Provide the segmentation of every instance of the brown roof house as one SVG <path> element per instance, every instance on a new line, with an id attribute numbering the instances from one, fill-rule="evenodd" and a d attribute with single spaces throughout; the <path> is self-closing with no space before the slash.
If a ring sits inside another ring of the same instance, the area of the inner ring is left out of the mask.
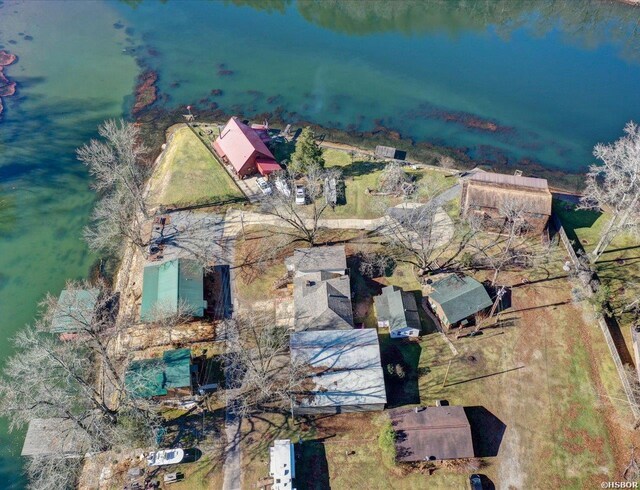
<path id="1" fill-rule="evenodd" d="M 552 212 L 552 196 L 545 179 L 487 172 L 476 172 L 462 181 L 461 205 L 461 213 L 464 218 L 475 216 L 481 218 L 486 228 L 498 232 L 504 222 L 504 210 L 509 207 L 523 210 L 526 230 L 532 233 L 542 233 L 545 229 Z"/>
<path id="2" fill-rule="evenodd" d="M 281 168 L 271 152 L 267 147 L 256 130 L 243 123 L 238 117 L 232 117 L 221 131 L 219 136 L 213 144 L 214 151 L 225 163 L 229 163 L 241 178 L 259 172 L 264 175 Z"/>
<path id="3" fill-rule="evenodd" d="M 473 442 L 471 428 L 463 407 L 459 406 L 440 406 L 438 407 L 417 407 L 413 409 L 396 409 L 389 412 L 392 426 L 396 434 L 396 460 L 403 462 L 431 461 L 474 458 Z"/>

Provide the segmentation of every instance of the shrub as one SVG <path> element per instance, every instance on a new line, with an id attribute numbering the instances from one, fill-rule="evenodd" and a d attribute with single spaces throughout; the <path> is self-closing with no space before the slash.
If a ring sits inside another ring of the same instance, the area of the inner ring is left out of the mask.
<path id="1" fill-rule="evenodd" d="M 392 466 L 396 464 L 396 450 L 395 445 L 396 439 L 396 435 L 390 420 L 387 420 L 380 430 L 378 441 L 379 446 L 381 450 L 384 461 L 388 464 Z"/>

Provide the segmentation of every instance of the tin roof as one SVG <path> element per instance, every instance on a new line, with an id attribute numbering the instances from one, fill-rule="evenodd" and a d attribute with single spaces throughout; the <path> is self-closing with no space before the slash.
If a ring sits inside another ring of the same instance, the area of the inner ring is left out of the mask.
<path id="1" fill-rule="evenodd" d="M 236 117 L 232 117 L 225 126 L 216 140 L 216 145 L 223 153 L 237 172 L 240 172 L 247 162 L 255 152 L 270 160 L 275 161 L 275 158 L 255 130 L 245 124 Z"/>
<path id="2" fill-rule="evenodd" d="M 75 333 L 88 327 L 92 323 L 99 294 L 99 288 L 85 289 L 73 290 L 64 289 L 60 294 L 52 320 L 51 331 L 55 333 Z"/>
<path id="3" fill-rule="evenodd" d="M 355 329 L 296 332 L 291 335 L 290 344 L 292 359 L 303 364 L 308 370 L 308 389 L 301 393 L 296 402 L 299 407 L 320 407 L 353 405 L 386 404 L 386 393 L 376 329 Z"/>
<path id="4" fill-rule="evenodd" d="M 147 398 L 166 395 L 169 389 L 191 387 L 191 349 L 178 349 L 164 352 L 161 359 L 147 359 L 132 361 L 129 366 L 125 375 L 125 384 L 128 390 L 136 397 Z"/>
<path id="5" fill-rule="evenodd" d="M 541 190 L 548 190 L 548 184 L 546 179 L 542 178 L 528 177 L 516 175 L 504 174 L 489 172 L 476 172 L 467 177 L 468 181 L 507 185 L 517 187 L 522 187 Z"/>
<path id="6" fill-rule="evenodd" d="M 491 306 L 492 302 L 486 290 L 482 284 L 471 277 L 452 274 L 444 278 L 431 284 L 432 292 L 428 293 L 429 298 L 440 305 L 445 315 L 448 323 L 453 324 L 470 316 Z"/>
<path id="7" fill-rule="evenodd" d="M 202 317 L 204 313 L 204 303 L 203 268 L 198 261 L 190 259 L 177 259 L 169 261 L 145 266 L 143 276 L 143 289 L 141 311 L 141 320 L 146 321 L 151 320 L 157 306 L 168 313 L 177 312 L 180 300 L 185 302 L 193 309 L 193 316 Z"/>

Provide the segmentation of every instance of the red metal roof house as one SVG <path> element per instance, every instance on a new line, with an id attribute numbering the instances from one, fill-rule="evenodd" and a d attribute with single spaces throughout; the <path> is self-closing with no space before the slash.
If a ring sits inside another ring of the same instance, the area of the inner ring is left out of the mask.
<path id="1" fill-rule="evenodd" d="M 228 122 L 214 143 L 213 147 L 218 156 L 231 165 L 239 176 L 244 177 L 259 172 L 264 176 L 281 168 L 275 158 L 255 130 L 242 122 L 236 117 L 232 117 Z"/>

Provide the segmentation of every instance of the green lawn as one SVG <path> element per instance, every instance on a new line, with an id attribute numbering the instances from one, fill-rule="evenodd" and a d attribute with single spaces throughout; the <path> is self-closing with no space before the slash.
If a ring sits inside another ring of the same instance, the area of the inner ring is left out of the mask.
<path id="1" fill-rule="evenodd" d="M 373 195 L 367 193 L 367 189 L 374 191 L 378 188 L 378 181 L 386 163 L 364 159 L 359 155 L 352 156 L 350 152 L 334 149 L 324 149 L 326 167 L 341 167 L 345 181 L 345 203 L 326 213 L 325 218 L 350 218 L 373 219 L 381 216 L 384 208 L 379 204 L 382 197 Z M 420 188 L 417 199 L 426 200 L 454 185 L 457 180 L 452 177 L 448 177 L 445 173 L 430 169 L 421 169 L 413 170 L 407 167 L 407 172 L 414 177 Z M 392 198 L 387 200 L 392 204 L 399 203 L 401 200 Z"/>
<path id="2" fill-rule="evenodd" d="M 183 207 L 202 204 L 221 204 L 231 201 L 241 201 L 244 197 L 223 167 L 218 163 L 199 138 L 186 126 L 181 126 L 173 133 L 166 150 L 151 179 L 151 186 L 152 190 L 150 200 L 153 205 L 163 205 L 173 207 Z"/>
<path id="3" fill-rule="evenodd" d="M 616 316 L 623 327 L 623 334 L 630 340 L 630 335 L 627 327 L 632 324 L 634 318 L 631 313 L 622 311 L 623 307 L 633 301 L 640 293 L 637 288 L 640 283 L 640 240 L 628 235 L 616 237 L 596 263 L 597 272 L 602 281 L 609 286 L 612 292 L 612 303 Z M 576 210 L 573 206 L 554 199 L 554 213 L 558 215 L 570 239 L 575 241 L 574 247 L 581 247 L 587 252 L 591 252 L 595 247 L 606 224 L 609 217 L 606 213 L 584 210 Z"/>

